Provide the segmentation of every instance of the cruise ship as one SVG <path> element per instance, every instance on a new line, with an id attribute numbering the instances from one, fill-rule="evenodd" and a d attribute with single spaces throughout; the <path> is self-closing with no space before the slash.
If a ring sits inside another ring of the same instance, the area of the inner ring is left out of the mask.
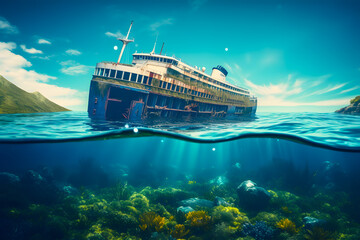
<path id="1" fill-rule="evenodd" d="M 204 67 L 200 68 L 186 64 L 177 57 L 162 55 L 162 48 L 159 54 L 155 54 L 155 48 L 149 53 L 133 53 L 132 64 L 120 63 L 126 45 L 134 41 L 128 38 L 132 27 L 132 22 L 125 38 L 119 38 L 123 45 L 117 62 L 103 62 L 97 63 L 94 74 L 91 81 L 88 105 L 88 113 L 91 118 L 135 122 L 150 119 L 173 119 L 188 120 L 197 118 L 210 119 L 214 118 L 225 119 L 237 119 L 244 116 L 254 116 L 257 108 L 257 98 L 250 95 L 248 90 L 225 81 L 228 74 L 226 69 L 219 65 L 213 68 L 211 75 L 207 74 Z"/>

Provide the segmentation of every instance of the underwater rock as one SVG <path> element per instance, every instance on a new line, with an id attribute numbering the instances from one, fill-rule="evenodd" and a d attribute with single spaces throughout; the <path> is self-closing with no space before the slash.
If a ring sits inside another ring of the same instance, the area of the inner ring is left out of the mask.
<path id="1" fill-rule="evenodd" d="M 237 193 L 239 197 L 240 203 L 242 205 L 244 205 L 244 207 L 255 209 L 259 209 L 263 208 L 267 206 L 270 200 L 271 196 L 271 194 L 263 188 L 261 187 L 257 187 L 255 183 L 250 180 L 246 180 L 239 185 L 237 189 Z"/>
<path id="2" fill-rule="evenodd" d="M 306 216 L 308 217 L 304 217 L 303 221 L 305 226 L 305 229 L 311 230 L 312 229 L 315 227 L 318 227 L 325 224 L 326 222 L 325 220 L 319 219 L 312 217 Z"/>
<path id="3" fill-rule="evenodd" d="M 40 185 L 46 183 L 46 180 L 38 173 L 32 170 L 28 170 L 22 179 L 22 183 L 23 182 L 29 185 Z"/>
<path id="4" fill-rule="evenodd" d="M 164 205 L 172 205 L 177 202 L 184 199 L 187 199 L 194 196 L 194 195 L 189 192 L 185 191 L 181 189 L 173 188 L 169 187 L 163 188 L 154 189 L 148 186 L 143 189 L 140 193 L 146 196 L 149 200 L 153 202 L 157 202 Z"/>
<path id="5" fill-rule="evenodd" d="M 219 176 L 209 181 L 210 184 L 213 185 L 219 186 L 227 184 L 230 181 L 226 178 L 228 177 L 223 176 Z"/>
<path id="6" fill-rule="evenodd" d="M 195 198 L 191 198 L 189 199 L 183 200 L 179 202 L 179 205 L 184 206 L 188 206 L 193 208 L 200 207 L 205 207 L 210 208 L 214 207 L 214 203 L 215 202 L 204 199 Z"/>
<path id="7" fill-rule="evenodd" d="M 191 207 L 189 206 L 183 207 L 185 206 L 181 206 L 177 208 L 177 212 L 180 213 L 186 214 L 186 213 L 194 211 L 195 210 Z"/>
<path id="8" fill-rule="evenodd" d="M 69 185 L 67 186 L 63 186 L 62 188 L 63 192 L 70 196 L 77 195 L 79 193 L 78 189 Z"/>
<path id="9" fill-rule="evenodd" d="M 57 187 L 52 183 L 49 182 L 44 178 L 37 172 L 29 169 L 21 179 L 21 183 L 22 185 L 23 191 L 27 196 L 27 197 L 35 203 L 49 203 L 57 201 L 59 196 L 59 191 Z"/>
<path id="10" fill-rule="evenodd" d="M 0 175 L 0 185 L 1 189 L 4 185 L 4 187 L 9 187 L 9 186 L 18 184 L 20 182 L 20 178 L 16 175 L 6 172 L 1 172 Z"/>
<path id="11" fill-rule="evenodd" d="M 217 206 L 229 206 L 231 205 L 222 198 L 217 196 L 216 198 L 215 196 L 214 205 Z"/>

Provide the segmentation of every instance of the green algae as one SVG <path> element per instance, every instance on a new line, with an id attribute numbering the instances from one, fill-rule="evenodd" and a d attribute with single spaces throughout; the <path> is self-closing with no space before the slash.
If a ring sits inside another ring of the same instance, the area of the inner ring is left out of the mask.
<path id="1" fill-rule="evenodd" d="M 290 192 L 271 190 L 271 202 L 266 210 L 259 212 L 250 211 L 238 207 L 236 200 L 229 202 L 231 206 L 215 206 L 206 210 L 198 209 L 198 213 L 182 215 L 176 211 L 179 201 L 193 197 L 212 196 L 206 193 L 211 191 L 212 187 L 205 184 L 182 184 L 175 186 L 164 186 L 157 188 L 148 187 L 138 188 L 124 184 L 120 184 L 97 190 L 84 188 L 77 194 L 71 196 L 61 195 L 58 200 L 51 204 L 39 203 L 33 203 L 25 197 L 22 204 L 18 204 L 19 198 L 14 206 L 8 203 L 1 206 L 1 211 L 6 218 L 30 223 L 26 235 L 28 239 L 104 239 L 108 240 L 123 239 L 169 239 L 172 234 L 179 239 L 219 239 L 252 239 L 242 234 L 242 227 L 244 223 L 249 222 L 253 224 L 258 221 L 263 221 L 268 225 L 276 228 L 283 219 L 296 225 L 296 231 L 291 231 L 285 226 L 276 231 L 273 239 L 313 239 L 320 236 L 324 239 L 359 239 L 360 233 L 359 229 L 360 225 L 349 217 L 343 210 L 349 203 L 349 196 L 343 192 L 329 192 L 318 190 L 311 195 L 296 195 Z M 305 229 L 302 219 L 307 216 L 327 221 L 321 229 Z M 234 190 L 229 186 L 224 186 L 220 192 L 225 199 L 234 199 Z M 207 186 L 207 188 L 198 191 L 197 185 Z M 151 213 L 154 218 L 143 218 Z M 149 224 L 154 227 L 145 227 L 144 224 Z"/>

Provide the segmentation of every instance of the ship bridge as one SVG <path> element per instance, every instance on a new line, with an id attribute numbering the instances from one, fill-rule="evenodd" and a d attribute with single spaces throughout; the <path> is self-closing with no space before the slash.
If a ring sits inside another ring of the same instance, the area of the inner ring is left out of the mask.
<path id="1" fill-rule="evenodd" d="M 175 58 L 167 56 L 154 54 L 148 53 L 134 53 L 133 56 L 133 64 L 137 64 L 138 63 L 142 64 L 146 62 L 147 61 L 153 61 L 161 63 L 172 64 L 176 66 L 178 65 L 178 60 L 175 59 Z"/>

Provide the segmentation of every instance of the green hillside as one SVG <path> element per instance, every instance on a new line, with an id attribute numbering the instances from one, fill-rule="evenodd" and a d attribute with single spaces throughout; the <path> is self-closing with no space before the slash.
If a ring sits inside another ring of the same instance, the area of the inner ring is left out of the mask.
<path id="1" fill-rule="evenodd" d="M 49 100 L 39 93 L 40 92 L 30 93 L 26 92 L 10 82 L 0 75 L 0 114 L 13 113 L 24 113 L 47 112 L 52 112 L 69 111 L 68 109 L 64 108 Z"/>

